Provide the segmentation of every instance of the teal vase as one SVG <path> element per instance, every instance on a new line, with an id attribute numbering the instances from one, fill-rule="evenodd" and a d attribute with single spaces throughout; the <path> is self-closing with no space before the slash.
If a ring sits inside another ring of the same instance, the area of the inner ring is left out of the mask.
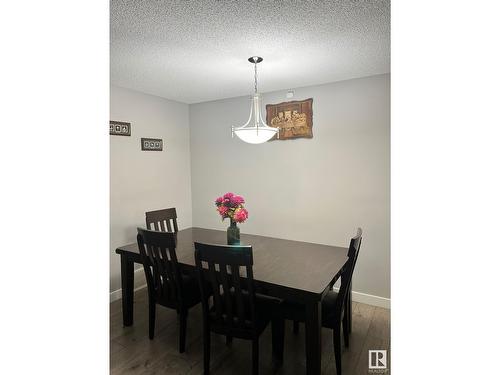
<path id="1" fill-rule="evenodd" d="M 240 243 L 240 230 L 237 225 L 235 221 L 231 219 L 231 221 L 230 225 L 227 229 L 227 244 L 230 245 L 239 245 Z"/>

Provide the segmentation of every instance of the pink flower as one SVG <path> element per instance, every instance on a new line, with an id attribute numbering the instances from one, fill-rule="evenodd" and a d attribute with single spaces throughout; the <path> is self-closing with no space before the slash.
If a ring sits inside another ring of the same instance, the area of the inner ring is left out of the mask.
<path id="1" fill-rule="evenodd" d="M 224 217 L 227 213 L 229 209 L 227 208 L 229 207 L 223 206 L 222 205 L 218 207 L 217 210 L 218 211 L 220 215 Z"/>
<path id="2" fill-rule="evenodd" d="M 223 197 L 224 200 L 231 200 L 231 199 L 234 195 L 233 193 L 229 192 L 223 195 Z"/>
<path id="3" fill-rule="evenodd" d="M 244 198 L 242 196 L 238 195 L 234 195 L 231 199 L 231 205 L 235 207 L 240 205 L 244 203 L 245 203 Z"/>
<path id="4" fill-rule="evenodd" d="M 239 223 L 241 223 L 245 221 L 248 217 L 248 211 L 244 208 L 240 208 L 236 209 L 233 215 L 233 220 Z"/>
<path id="5" fill-rule="evenodd" d="M 242 196 L 229 192 L 228 192 L 222 196 L 215 199 L 215 205 L 218 213 L 221 215 L 222 219 L 229 218 L 234 221 L 240 223 L 244 222 L 248 217 L 248 211 L 242 205 L 246 202 Z"/>

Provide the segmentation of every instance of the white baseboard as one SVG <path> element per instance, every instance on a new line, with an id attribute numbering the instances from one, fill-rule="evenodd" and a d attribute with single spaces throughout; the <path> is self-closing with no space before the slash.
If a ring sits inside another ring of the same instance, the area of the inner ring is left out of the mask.
<path id="1" fill-rule="evenodd" d="M 390 309 L 390 299 L 388 298 L 357 292 L 353 291 L 352 294 L 352 299 L 353 301 L 384 308 L 389 309 Z"/>
<path id="2" fill-rule="evenodd" d="M 145 277 L 143 268 L 142 267 L 134 271 L 134 291 L 136 291 L 144 288 L 147 286 L 145 281 Z M 122 290 L 121 288 L 119 289 L 114 291 L 110 293 L 110 303 L 118 300 L 122 298 Z"/>
<path id="3" fill-rule="evenodd" d="M 390 309 L 390 299 L 388 298 L 372 295 L 354 291 L 352 291 L 352 300 L 356 302 L 362 303 L 383 308 Z M 337 291 L 339 291 L 337 287 L 332 288 Z"/>

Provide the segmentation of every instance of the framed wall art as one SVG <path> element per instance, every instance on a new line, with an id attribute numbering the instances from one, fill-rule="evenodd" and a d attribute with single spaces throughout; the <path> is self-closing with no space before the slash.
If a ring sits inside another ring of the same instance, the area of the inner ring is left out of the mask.
<path id="1" fill-rule="evenodd" d="M 141 138 L 141 150 L 144 151 L 162 151 L 163 147 L 163 143 L 162 139 L 145 138 Z"/>
<path id="2" fill-rule="evenodd" d="M 114 135 L 129 136 L 131 135 L 131 124 L 127 122 L 114 121 L 110 121 L 110 135 Z"/>
<path id="3" fill-rule="evenodd" d="M 313 99 L 310 98 L 302 101 L 293 101 L 276 104 L 270 104 L 266 105 L 266 124 L 272 127 L 279 127 L 279 140 L 285 140 L 299 138 L 313 138 L 312 127 L 312 107 Z M 277 139 L 275 136 L 273 140 Z"/>

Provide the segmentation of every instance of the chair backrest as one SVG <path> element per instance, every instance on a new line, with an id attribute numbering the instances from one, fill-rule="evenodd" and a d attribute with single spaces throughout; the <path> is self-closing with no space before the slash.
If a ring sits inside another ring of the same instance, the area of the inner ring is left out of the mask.
<path id="1" fill-rule="evenodd" d="M 348 260 L 344 269 L 341 276 L 341 283 L 335 308 L 337 314 L 341 314 L 340 313 L 342 309 L 352 282 L 352 276 L 354 271 L 355 265 L 357 260 L 362 239 L 362 229 L 358 228 L 355 236 L 351 238 L 348 253 Z"/>
<path id="2" fill-rule="evenodd" d="M 138 228 L 137 241 L 145 272 L 149 295 L 157 301 L 171 305 L 173 307 L 179 307 L 183 304 L 182 284 L 181 275 L 178 264 L 175 247 L 176 241 L 176 234 L 167 232 L 155 231 Z"/>
<path id="3" fill-rule="evenodd" d="M 204 319 L 208 320 L 211 328 L 227 334 L 236 333 L 242 334 L 246 331 L 255 331 L 256 325 L 255 298 L 255 292 L 253 274 L 253 255 L 251 246 L 228 246 L 204 244 L 195 242 L 195 258 L 200 289 Z M 206 286 L 209 285 L 213 296 L 212 307 L 209 303 L 209 291 Z M 242 270 L 247 274 L 241 277 Z"/>
<path id="4" fill-rule="evenodd" d="M 176 208 L 168 208 L 154 211 L 150 211 L 145 213 L 146 219 L 146 226 L 148 230 L 151 230 L 167 232 L 178 232 Z"/>
<path id="5" fill-rule="evenodd" d="M 348 253 L 348 257 L 357 256 L 357 252 L 359 252 L 359 250 L 362 238 L 362 230 L 361 228 L 357 228 L 357 230 L 356 234 L 350 241 L 349 249 Z"/>

